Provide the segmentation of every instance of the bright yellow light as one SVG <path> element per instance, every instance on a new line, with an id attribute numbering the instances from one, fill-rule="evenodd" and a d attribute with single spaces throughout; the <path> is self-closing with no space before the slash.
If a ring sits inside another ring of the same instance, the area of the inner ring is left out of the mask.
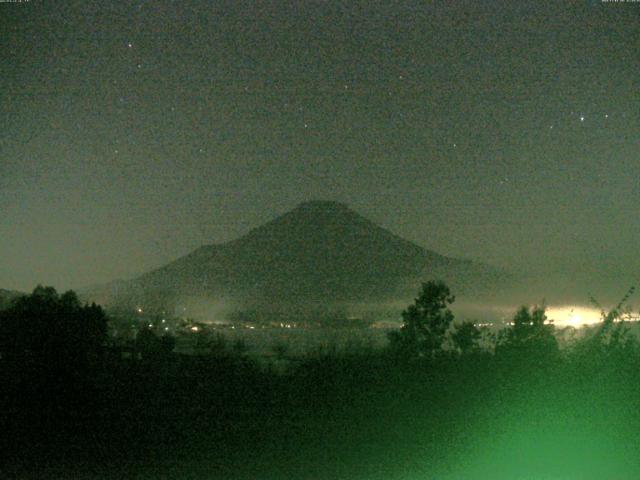
<path id="1" fill-rule="evenodd" d="M 555 325 L 563 327 L 566 326 L 579 327 L 583 325 L 592 325 L 602 321 L 600 311 L 594 308 L 578 306 L 568 306 L 547 307 L 546 311 L 546 315 Z"/>

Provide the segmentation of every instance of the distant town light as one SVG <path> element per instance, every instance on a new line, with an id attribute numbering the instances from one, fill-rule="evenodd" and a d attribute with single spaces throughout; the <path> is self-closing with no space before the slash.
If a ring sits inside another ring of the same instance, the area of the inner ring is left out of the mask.
<path id="1" fill-rule="evenodd" d="M 570 326 L 575 327 L 579 327 L 583 325 L 591 325 L 596 324 L 602 321 L 601 312 L 595 308 L 572 305 L 563 305 L 559 306 L 549 306 L 546 311 L 546 314 L 549 319 L 554 320 L 554 324 L 561 327 Z"/>

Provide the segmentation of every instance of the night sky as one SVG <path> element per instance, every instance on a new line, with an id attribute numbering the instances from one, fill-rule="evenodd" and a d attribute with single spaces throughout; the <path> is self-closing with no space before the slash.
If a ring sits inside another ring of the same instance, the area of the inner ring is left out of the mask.
<path id="1" fill-rule="evenodd" d="M 133 276 L 168 262 L 201 245 L 228 241 L 310 199 L 336 200 L 403 237 L 443 254 L 480 260 L 515 270 L 591 271 L 596 287 L 600 275 L 640 275 L 640 66 L 640 3 L 541 1 L 468 1 L 423 3 L 395 1 L 45 1 L 0 4 L 0 288 L 31 290 L 38 282 L 66 289 Z"/>

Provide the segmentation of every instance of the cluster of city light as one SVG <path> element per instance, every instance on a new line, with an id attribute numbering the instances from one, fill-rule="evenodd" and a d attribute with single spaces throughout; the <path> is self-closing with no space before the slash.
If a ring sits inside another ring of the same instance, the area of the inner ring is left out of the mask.
<path id="1" fill-rule="evenodd" d="M 555 325 L 562 327 L 568 326 L 573 327 L 580 327 L 584 325 L 592 325 L 602 321 L 602 313 L 598 309 L 581 306 L 569 306 L 560 306 L 548 307 L 546 310 L 546 314 L 548 319 L 553 321 Z"/>
<path id="2" fill-rule="evenodd" d="M 595 325 L 603 321 L 603 312 L 597 308 L 580 305 L 555 305 L 555 306 L 545 306 L 545 313 L 549 323 L 561 328 L 568 327 L 579 328 L 585 326 L 590 326 Z M 509 326 L 513 325 L 513 317 L 515 310 L 511 307 L 501 307 L 492 309 L 496 312 L 496 317 L 500 318 L 500 322 L 490 321 L 479 321 L 474 322 L 475 326 L 480 328 L 484 327 Z M 636 312 L 625 312 L 613 321 L 623 320 L 636 322 L 640 320 L 640 315 Z M 607 309 L 604 314 L 608 313 Z"/>

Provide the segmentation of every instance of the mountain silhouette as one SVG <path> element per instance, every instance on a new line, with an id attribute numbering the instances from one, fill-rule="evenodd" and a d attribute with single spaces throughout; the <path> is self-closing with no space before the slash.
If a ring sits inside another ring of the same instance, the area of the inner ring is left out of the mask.
<path id="1" fill-rule="evenodd" d="M 267 305 L 291 306 L 305 304 L 329 304 L 337 302 L 358 302 L 392 300 L 413 295 L 423 279 L 440 278 L 459 288 L 491 282 L 500 276 L 500 272 L 488 266 L 444 256 L 406 240 L 377 225 L 340 203 L 328 201 L 311 201 L 300 204 L 292 210 L 230 242 L 203 246 L 179 259 L 130 281 L 111 285 L 107 303 L 131 303 L 171 306 L 184 297 L 200 297 L 212 299 L 229 299 L 245 308 L 256 308 Z"/>

